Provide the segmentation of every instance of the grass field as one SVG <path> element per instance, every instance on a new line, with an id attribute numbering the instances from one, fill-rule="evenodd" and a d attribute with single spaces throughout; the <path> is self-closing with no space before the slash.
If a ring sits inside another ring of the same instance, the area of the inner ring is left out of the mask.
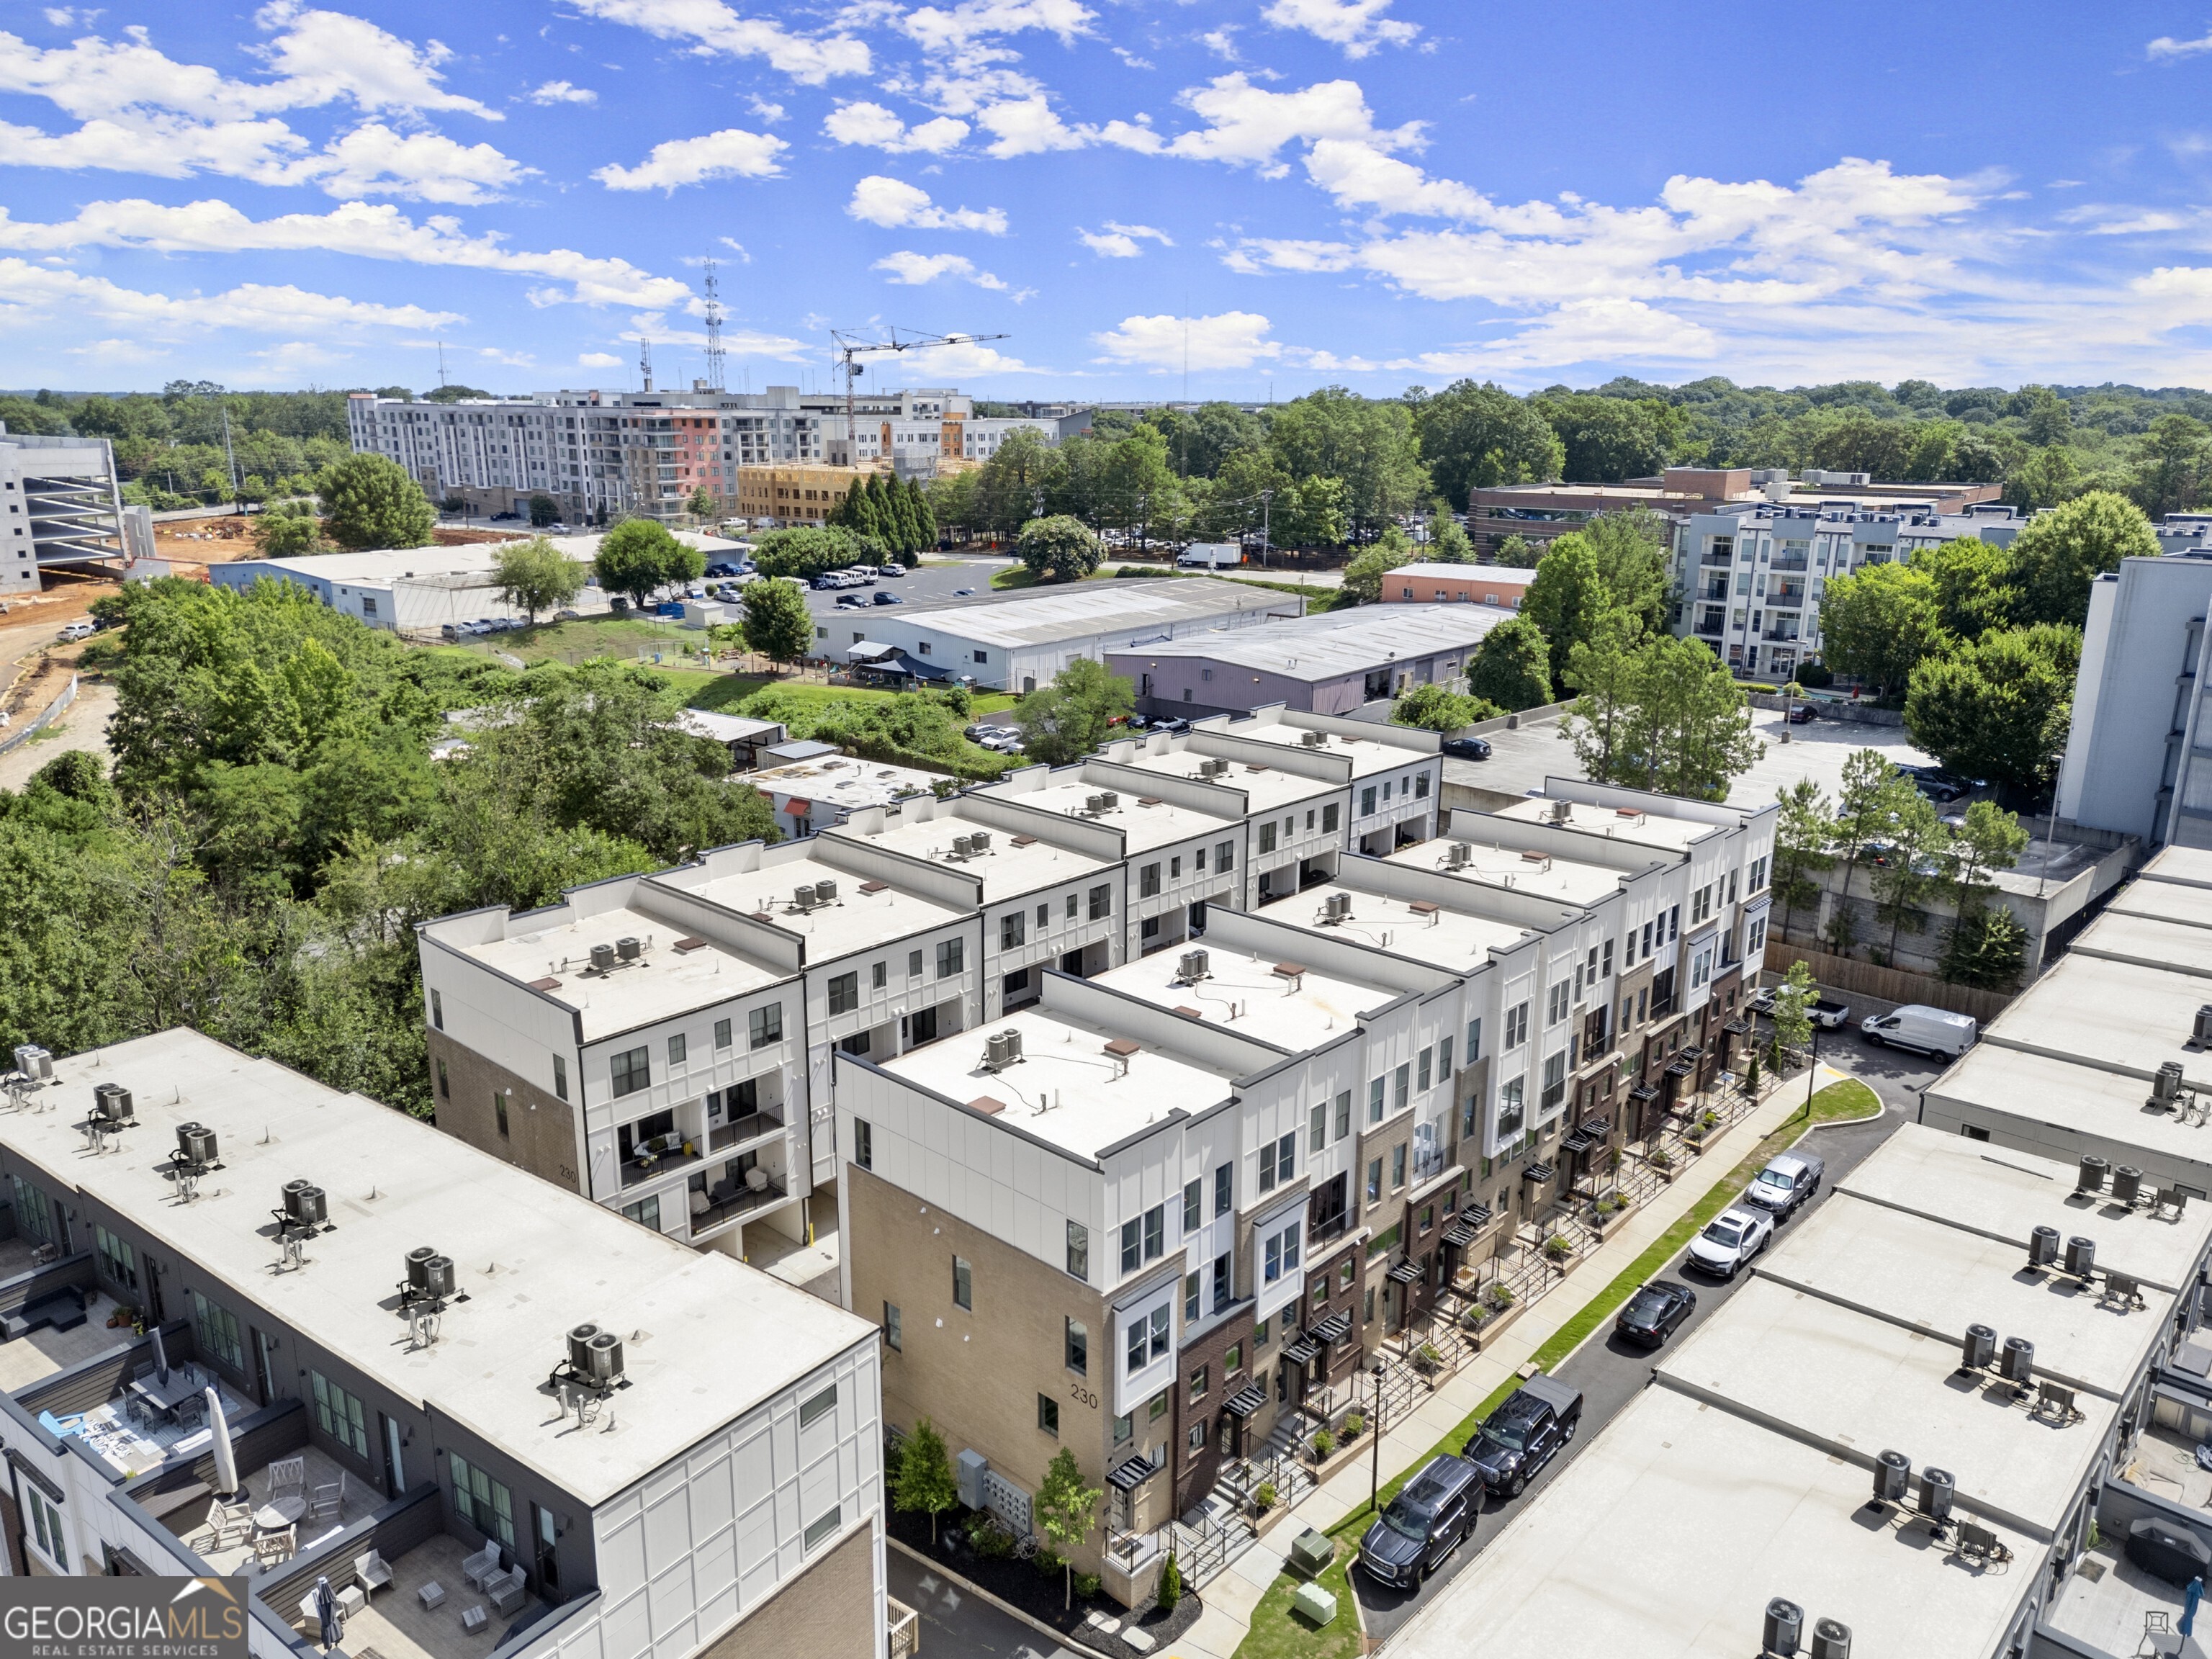
<path id="1" fill-rule="evenodd" d="M 1878 1113 L 1881 1101 L 1869 1086 L 1851 1079 L 1829 1085 L 1814 1095 L 1808 1109 L 1801 1109 L 1764 1139 L 1683 1216 L 1535 1351 L 1531 1358 L 1540 1369 L 1550 1370 L 1563 1362 L 1720 1211 L 1734 1200 L 1763 1166 L 1818 1124 L 1856 1121 Z M 1237 1659 L 1334 1659 L 1344 1651 L 1336 1626 L 1316 1632 L 1289 1611 L 1298 1580 L 1287 1572 L 1279 1577 L 1261 1601 L 1250 1631 L 1237 1651 Z M 1377 1502 L 1386 1507 L 1411 1475 L 1439 1454 L 1458 1451 L 1481 1421 L 1519 1386 L 1516 1379 L 1504 1382 L 1455 1427 L 1380 1488 Z M 1338 1545 L 1341 1573 L 1376 1510 L 1362 1504 L 1328 1529 Z"/>

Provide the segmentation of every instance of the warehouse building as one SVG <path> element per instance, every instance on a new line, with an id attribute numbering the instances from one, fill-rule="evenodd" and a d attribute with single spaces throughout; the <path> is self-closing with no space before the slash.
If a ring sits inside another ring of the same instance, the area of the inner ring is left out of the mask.
<path id="1" fill-rule="evenodd" d="M 1513 613 L 1486 603 L 1417 607 L 1401 605 L 1267 621 L 1233 631 L 1180 633 L 1175 639 L 1108 651 L 1107 666 L 1136 685 L 1138 712 L 1147 716 L 1200 718 L 1218 714 L 1245 714 L 1273 703 L 1300 713 L 1343 715 L 1423 684 L 1455 684 L 1483 636 Z M 1486 567 L 1468 567 L 1486 576 Z"/>
<path id="2" fill-rule="evenodd" d="M 1303 614 L 1303 599 L 1251 585 L 1222 580 L 1160 580 L 1087 582 L 1007 599 L 872 611 L 866 616 L 817 618 L 817 653 L 837 663 L 850 662 L 857 647 L 870 659 L 896 653 L 951 679 L 969 679 L 977 687 L 1026 693 L 1048 682 L 1077 657 L 1109 660 L 1113 655 L 1216 630 L 1243 629 Z"/>

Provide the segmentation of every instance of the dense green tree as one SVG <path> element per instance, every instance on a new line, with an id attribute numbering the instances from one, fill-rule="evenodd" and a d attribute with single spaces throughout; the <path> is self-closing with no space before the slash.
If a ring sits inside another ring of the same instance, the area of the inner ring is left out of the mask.
<path id="1" fill-rule="evenodd" d="M 1442 732 L 1455 732 L 1482 720 L 1492 719 L 1506 711 L 1480 697 L 1456 693 L 1443 685 L 1435 684 L 1414 686 L 1395 699 L 1390 716 L 1391 724 Z"/>
<path id="2" fill-rule="evenodd" d="M 1856 872 L 1871 842 L 1881 838 L 1916 792 L 1881 750 L 1863 748 L 1848 756 L 1844 765 L 1831 846 L 1845 866 L 1840 902 L 1831 919 L 1828 941 L 1838 954 L 1850 956 L 1856 921 L 1850 905 Z"/>
<path id="3" fill-rule="evenodd" d="M 1172 465 L 1182 477 L 1212 478 L 1231 455 L 1237 451 L 1257 449 L 1264 441 L 1265 429 L 1258 416 L 1232 404 L 1212 401 L 1195 409 L 1166 408 L 1147 412 L 1144 422 L 1159 430 Z"/>
<path id="4" fill-rule="evenodd" d="M 901 1443 L 890 1485 L 893 1505 L 903 1513 L 922 1512 L 929 1515 L 933 1544 L 937 1516 L 958 1503 L 958 1491 L 943 1438 L 927 1415 L 923 1415 Z"/>
<path id="5" fill-rule="evenodd" d="M 1553 701 L 1548 646 L 1540 630 L 1528 617 L 1516 616 L 1499 623 L 1484 635 L 1468 661 L 1467 675 L 1470 694 L 1510 713 L 1545 705 Z"/>
<path id="6" fill-rule="evenodd" d="M 493 572 L 495 586 L 503 602 L 525 611 L 531 624 L 535 626 L 540 611 L 556 610 L 574 601 L 585 584 L 586 567 L 556 550 L 545 538 L 538 537 L 502 544 Z"/>
<path id="7" fill-rule="evenodd" d="M 939 538 L 939 529 L 933 514 L 930 499 L 917 480 L 909 477 L 905 483 L 906 506 L 914 539 L 907 549 L 905 562 L 911 568 L 925 555 L 936 550 Z"/>
<path id="8" fill-rule="evenodd" d="M 1072 763 L 1092 753 L 1105 738 L 1114 720 L 1133 710 L 1133 690 L 1129 680 L 1109 674 L 1103 664 L 1089 658 L 1076 658 L 1049 683 L 1026 695 L 1014 710 L 1014 719 L 1024 732 L 1025 749 L 1030 760 L 1056 766 Z"/>
<path id="9" fill-rule="evenodd" d="M 1081 520 L 1064 514 L 1031 520 L 1024 526 L 1017 545 L 1017 555 L 1025 568 L 1040 579 L 1074 580 L 1091 574 L 1099 565 L 1103 552 L 1097 537 Z"/>
<path id="10" fill-rule="evenodd" d="M 1522 614 L 1535 623 L 1548 641 L 1553 678 L 1562 678 L 1575 646 L 1595 638 L 1606 619 L 1618 614 L 1627 619 L 1632 635 L 1647 628 L 1658 592 L 1656 550 L 1638 550 L 1635 556 L 1624 558 L 1619 536 L 1601 540 L 1579 531 L 1558 538 L 1544 553 L 1522 604 Z"/>
<path id="11" fill-rule="evenodd" d="M 2010 548 L 2020 596 L 2015 614 L 2022 623 L 2051 623 L 2069 624 L 2078 629 L 2086 620 L 2089 583 L 2097 575 L 2117 568 L 2122 557 L 2157 556 L 2160 550 L 2156 534 L 2142 511 L 2123 495 L 2094 489 L 2033 519 Z"/>
<path id="12" fill-rule="evenodd" d="M 2136 444 L 2133 497 L 2146 513 L 2161 520 L 2169 513 L 2194 509 L 2204 501 L 2206 476 L 2212 468 L 2212 431 L 2201 420 L 2177 412 L 2162 415 L 2154 421 Z"/>
<path id="13" fill-rule="evenodd" d="M 1817 905 L 1820 890 L 1815 876 L 1833 866 L 1832 849 L 1835 827 L 1826 796 L 1814 780 L 1802 777 L 1780 791 L 1772 864 L 1771 900 L 1782 907 L 1781 929 L 1784 939 L 1789 936 L 1791 921 L 1798 908 Z"/>
<path id="14" fill-rule="evenodd" d="M 695 488 L 686 501 L 685 511 L 696 520 L 711 520 L 719 514 L 719 502 L 714 492 L 703 483 Z"/>
<path id="15" fill-rule="evenodd" d="M 1825 664 L 1835 673 L 1855 678 L 1878 689 L 1893 703 L 1900 702 L 1915 666 L 1927 657 L 1945 653 L 1953 642 L 1944 629 L 1937 581 L 1927 568 L 1893 563 L 1869 564 L 1855 574 L 1831 578 L 1826 584 L 1819 611 Z"/>
<path id="16" fill-rule="evenodd" d="M 1925 659 L 1914 672 L 1905 711 L 1906 727 L 1915 743 L 1954 774 L 2009 785 L 2031 793 L 2044 789 L 2056 771 L 2056 756 L 2064 744 L 2081 648 L 2079 628 L 2049 623 L 1987 633 L 1945 658 Z"/>
<path id="17" fill-rule="evenodd" d="M 672 582 L 688 580 L 686 555 L 694 552 L 657 520 L 632 518 L 616 526 L 602 536 L 593 563 L 600 586 L 611 592 L 626 595 L 641 608 L 649 603 L 653 595 Z"/>
<path id="18" fill-rule="evenodd" d="M 1387 572 L 1415 560 L 1417 553 L 1410 542 L 1395 526 L 1391 526 L 1369 547 L 1353 558 L 1346 567 L 1340 581 L 1343 593 L 1357 604 L 1370 604 L 1380 601 Z"/>
<path id="19" fill-rule="evenodd" d="M 1353 540 L 1368 541 L 1428 497 L 1431 486 L 1421 460 L 1411 412 L 1402 402 L 1369 400 L 1333 386 L 1275 408 L 1268 441 L 1280 463 L 1297 479 L 1335 478 L 1344 485 L 1343 511 Z"/>
<path id="20" fill-rule="evenodd" d="M 309 556 L 326 550 L 320 523 L 311 509 L 295 510 L 282 504 L 270 507 L 255 520 L 254 534 L 261 556 L 268 559 Z"/>
<path id="21" fill-rule="evenodd" d="M 2072 452 L 2063 447 L 2054 446 L 2035 451 L 2006 475 L 2002 500 L 2017 509 L 2034 511 L 2055 507 L 2081 491 L 2082 473 Z"/>
<path id="22" fill-rule="evenodd" d="M 1750 767 L 1764 750 L 1753 732 L 1743 690 L 1701 641 L 1661 634 L 1624 646 L 1617 631 L 1588 646 L 1574 670 L 1587 687 L 1570 710 L 1564 731 L 1590 779 L 1711 801 L 1723 799 L 1734 778 Z M 1592 659 L 1620 657 L 1617 667 Z"/>
<path id="23" fill-rule="evenodd" d="M 1557 479 L 1562 476 L 1566 454 L 1559 437 L 1540 410 L 1494 385 L 1462 380 L 1434 396 L 1408 394 L 1423 455 L 1430 466 L 1434 483 L 1455 508 L 1465 510 L 1470 489 Z"/>
<path id="24" fill-rule="evenodd" d="M 752 538 L 756 570 L 764 576 L 809 579 L 818 574 L 880 559 L 884 545 L 873 533 L 864 536 L 843 526 L 831 525 L 824 526 L 798 526 L 764 532 Z"/>
<path id="25" fill-rule="evenodd" d="M 1972 537 L 1961 537 L 1914 553 L 1911 568 L 1926 572 L 1935 581 L 1939 622 L 1943 630 L 1955 638 L 1972 639 L 1988 629 L 2009 625 L 2018 602 L 2011 550 Z"/>
<path id="26" fill-rule="evenodd" d="M 1533 408 L 1551 425 L 1563 448 L 1563 477 L 1576 483 L 1618 483 L 1629 477 L 1656 474 L 1668 460 L 1667 437 L 1674 422 L 1666 406 L 1653 400 L 1630 400 L 1598 395 L 1547 392 L 1532 400 Z"/>
<path id="27" fill-rule="evenodd" d="M 1039 433 L 1026 428 L 1009 431 L 996 449 L 978 471 L 973 489 L 974 526 L 1003 535 L 1016 532 L 1032 518 L 1043 515 L 1043 498 L 1057 488 L 1062 467 L 1060 459 Z"/>
<path id="28" fill-rule="evenodd" d="M 2008 991 L 2017 985 L 2026 963 L 2027 929 L 2009 908 L 2001 904 L 1978 903 L 1960 915 L 1950 933 L 1938 969 L 1941 978 L 1972 988 Z"/>
<path id="29" fill-rule="evenodd" d="M 1440 509 L 1431 514 L 1429 522 L 1429 541 L 1422 554 L 1427 560 L 1443 563 L 1475 563 L 1473 544 L 1464 530 L 1449 511 Z"/>
<path id="30" fill-rule="evenodd" d="M 528 521 L 533 529 L 544 531 L 560 520 L 560 510 L 557 501 L 550 495 L 540 492 L 531 495 L 527 504 Z"/>
<path id="31" fill-rule="evenodd" d="M 1517 534 L 1508 534 L 1499 544 L 1491 562 L 1500 567 L 1533 569 L 1538 567 L 1543 546 Z"/>
<path id="32" fill-rule="evenodd" d="M 793 663 L 805 657 L 814 643 L 814 624 L 804 591 L 796 581 L 783 578 L 760 576 L 744 584 L 740 592 L 744 611 L 744 635 L 749 647 L 775 662 Z"/>
<path id="33" fill-rule="evenodd" d="M 397 462 L 380 454 L 364 453 L 348 456 L 325 468 L 316 482 L 331 538 L 342 547 L 356 550 L 405 549 L 430 544 L 436 514 L 418 485 Z"/>

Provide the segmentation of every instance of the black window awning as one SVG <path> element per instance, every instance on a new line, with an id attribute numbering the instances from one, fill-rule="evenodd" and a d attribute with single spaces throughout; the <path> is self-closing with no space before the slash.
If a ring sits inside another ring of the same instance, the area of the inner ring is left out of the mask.
<path id="1" fill-rule="evenodd" d="M 1578 1130 L 1565 1135 L 1561 1144 L 1562 1152 L 1570 1155 L 1581 1155 L 1589 1152 L 1597 1142 L 1590 1136 Z"/>
<path id="2" fill-rule="evenodd" d="M 1664 1067 L 1667 1075 L 1679 1079 L 1689 1076 L 1694 1068 L 1693 1062 L 1679 1057 Z"/>
<path id="3" fill-rule="evenodd" d="M 1109 1486 L 1125 1493 L 1133 1492 L 1156 1472 L 1156 1466 L 1146 1457 L 1140 1455 L 1129 1458 L 1109 1472 L 1107 1478 Z"/>
<path id="4" fill-rule="evenodd" d="M 1602 1139 L 1609 1136 L 1611 1126 L 1608 1119 L 1600 1115 L 1584 1121 L 1580 1127 L 1582 1133 L 1597 1139 Z"/>
<path id="5" fill-rule="evenodd" d="M 1468 1218 L 1463 1218 L 1446 1230 L 1442 1237 L 1442 1243 L 1448 1246 L 1462 1249 L 1472 1242 L 1477 1235 L 1481 1224 Z"/>
<path id="6" fill-rule="evenodd" d="M 1322 1351 L 1321 1344 L 1310 1335 L 1302 1334 L 1293 1338 L 1285 1344 L 1282 1357 L 1287 1362 L 1302 1365 L 1310 1364 L 1320 1356 Z"/>
<path id="7" fill-rule="evenodd" d="M 1267 1397 L 1266 1389 L 1255 1382 L 1241 1389 L 1226 1401 L 1224 1407 L 1229 1415 L 1240 1420 L 1249 1419 L 1265 1406 Z"/>
<path id="8" fill-rule="evenodd" d="M 1308 1335 L 1315 1340 L 1334 1346 L 1340 1344 L 1351 1335 L 1352 1325 L 1352 1316 L 1349 1310 L 1340 1310 L 1325 1319 L 1309 1331 Z"/>
<path id="9" fill-rule="evenodd" d="M 1549 1182 L 1554 1178 L 1556 1172 L 1552 1164 L 1540 1162 L 1525 1166 L 1522 1170 L 1522 1178 L 1532 1182 L 1541 1183 Z"/>
<path id="10" fill-rule="evenodd" d="M 1388 1278 L 1391 1282 L 1402 1285 L 1415 1283 L 1424 1276 L 1424 1269 L 1420 1263 L 1408 1259 L 1399 1261 L 1389 1269 Z"/>
<path id="11" fill-rule="evenodd" d="M 1732 1036 L 1741 1036 L 1747 1034 L 1750 1029 L 1749 1022 L 1741 1018 L 1729 1019 L 1725 1023 L 1723 1028 L 1725 1032 Z"/>
<path id="12" fill-rule="evenodd" d="M 1707 1051 L 1703 1046 L 1692 1044 L 1686 1047 L 1678 1053 L 1677 1059 L 1694 1063 L 1705 1058 Z"/>
<path id="13" fill-rule="evenodd" d="M 1646 1103 L 1658 1097 L 1659 1091 L 1655 1086 L 1639 1082 L 1629 1090 L 1629 1099 L 1638 1103 Z"/>

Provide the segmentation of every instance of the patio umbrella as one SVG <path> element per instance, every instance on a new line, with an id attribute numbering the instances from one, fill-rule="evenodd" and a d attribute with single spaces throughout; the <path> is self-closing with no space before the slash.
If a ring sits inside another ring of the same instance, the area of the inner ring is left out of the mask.
<path id="1" fill-rule="evenodd" d="M 321 1645 L 326 1650 L 336 1648 L 343 1638 L 343 1626 L 339 1617 L 337 1599 L 326 1575 L 318 1577 L 313 1595 Z"/>
<path id="2" fill-rule="evenodd" d="M 2193 1577 L 2187 1588 L 2185 1610 L 2178 1632 L 2185 1638 L 2193 1635 L 2193 1623 L 2205 1586 L 2203 1577 Z"/>
<path id="3" fill-rule="evenodd" d="M 155 1375 L 158 1382 L 166 1385 L 170 1376 L 170 1367 L 159 1324 L 152 1326 L 150 1334 Z"/>
<path id="4" fill-rule="evenodd" d="M 236 1495 L 240 1489 L 234 1455 L 219 1392 L 216 1388 L 210 1387 L 204 1390 L 207 1405 L 207 1419 L 212 1437 L 217 1495 L 227 1500 Z"/>

